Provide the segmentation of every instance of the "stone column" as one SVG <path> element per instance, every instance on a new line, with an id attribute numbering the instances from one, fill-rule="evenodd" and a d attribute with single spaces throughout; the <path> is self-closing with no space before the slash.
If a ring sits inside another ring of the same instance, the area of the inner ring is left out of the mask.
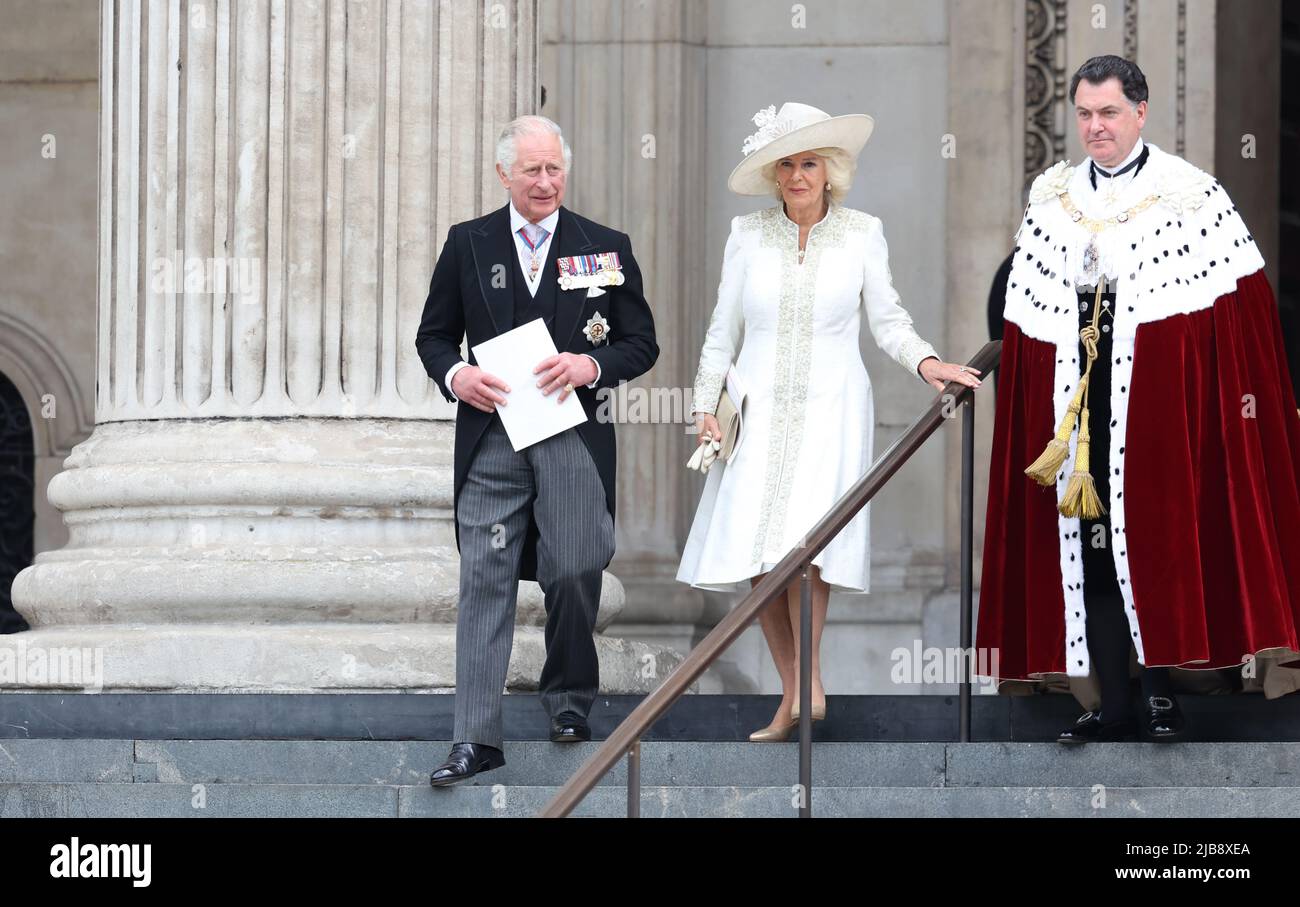
<path id="1" fill-rule="evenodd" d="M 1030 100 L 1026 100 L 1026 42 L 1046 42 L 1053 26 L 1050 16 L 1032 16 L 1037 33 L 1025 36 L 1026 9 L 1020 0 L 950 0 L 948 7 L 948 128 L 955 141 L 954 154 L 946 159 L 946 308 L 944 342 L 949 360 L 964 361 L 989 341 L 988 298 L 996 269 L 1012 250 L 1023 209 L 1022 188 L 1025 147 L 1038 147 L 1038 140 L 1031 134 L 1027 141 L 1025 123 L 1039 93 L 1052 91 L 1049 79 L 1042 78 L 1029 88 Z M 957 647 L 960 639 L 961 447 L 960 409 L 951 424 L 929 443 L 943 445 L 946 465 L 941 480 L 945 492 L 941 512 L 945 544 L 943 589 L 925 600 L 921 637 L 924 647 Z M 981 574 L 987 492 L 996 398 L 994 381 L 989 379 L 975 395 L 973 582 L 978 593 Z M 957 692 L 957 685 L 925 685 L 918 693 Z M 1009 124 L 1004 130 L 983 128 L 990 121 Z M 1041 74 L 1028 73 L 1031 82 Z"/>
<path id="2" fill-rule="evenodd" d="M 101 649 L 104 689 L 427 689 L 454 685 L 454 627 L 458 580 L 452 521 L 452 408 L 435 392 L 413 345 L 432 266 L 449 226 L 505 203 L 492 169 L 495 138 L 506 120 L 536 107 L 537 0 L 485 4 L 397 0 L 103 0 L 101 11 L 99 269 L 95 428 L 47 489 L 70 531 L 68 546 L 42 555 L 14 584 L 15 605 L 37 628 L 24 645 Z M 509 686 L 535 687 L 542 651 L 540 593 L 524 584 Z M 639 650 L 602 638 L 602 687 L 612 691 L 640 689 Z M 622 607 L 622 586 L 607 575 L 600 627 Z"/>
<path id="3" fill-rule="evenodd" d="M 654 368 L 624 393 L 612 410 L 630 421 L 618 426 L 618 494 L 623 512 L 618 522 L 618 552 L 614 565 L 627 590 L 627 604 L 615 629 L 631 637 L 687 650 L 720 615 L 707 613 L 707 597 L 674 579 L 702 483 L 693 482 L 684 464 L 692 448 L 688 434 L 690 389 L 717 286 L 706 275 L 705 197 L 707 184 L 704 99 L 707 8 L 690 0 L 658 0 L 649 4 L 626 0 L 595 5 L 577 0 L 556 0 L 541 8 L 541 70 L 546 100 L 540 111 L 560 123 L 574 148 L 575 163 L 565 202 L 576 211 L 628 233 L 644 275 L 646 295 L 655 313 L 660 355 Z"/>

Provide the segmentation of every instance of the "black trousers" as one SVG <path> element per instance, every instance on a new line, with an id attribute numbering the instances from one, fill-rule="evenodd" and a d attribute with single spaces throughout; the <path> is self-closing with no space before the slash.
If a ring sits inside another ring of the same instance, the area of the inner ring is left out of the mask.
<path id="1" fill-rule="evenodd" d="M 1132 635 L 1115 571 L 1109 511 L 1097 520 L 1081 519 L 1080 535 L 1082 546 L 1087 645 L 1100 685 L 1102 717 L 1108 722 L 1133 716 L 1129 672 L 1132 649 Z M 1088 399 L 1091 446 L 1091 469 L 1099 496 L 1108 511 L 1110 504 L 1110 480 L 1116 476 L 1116 467 L 1109 460 L 1111 430 L 1114 426 L 1110 405 L 1113 321 L 1110 314 L 1116 304 L 1113 288 L 1109 286 L 1102 297 L 1103 308 L 1098 345 L 1098 358 L 1091 371 Z M 1141 668 L 1140 679 L 1144 698 L 1170 695 L 1168 668 Z M 1079 293 L 1079 323 L 1081 329 L 1092 322 L 1095 290 Z M 1081 367 L 1086 365 L 1086 351 L 1080 341 L 1079 360 Z"/>

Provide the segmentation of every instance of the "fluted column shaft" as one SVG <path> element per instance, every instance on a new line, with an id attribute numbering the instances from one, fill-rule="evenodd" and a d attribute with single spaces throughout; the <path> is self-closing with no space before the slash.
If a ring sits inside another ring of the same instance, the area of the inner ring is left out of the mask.
<path id="1" fill-rule="evenodd" d="M 487 5 L 426 0 L 104 0 L 102 6 L 99 333 L 96 422 L 142 419 L 313 415 L 428 419 L 452 414 L 428 380 L 412 345 L 432 265 L 448 227 L 500 203 L 501 190 L 492 174 L 495 135 L 509 118 L 534 107 L 536 43 L 533 2 L 525 0 Z"/>

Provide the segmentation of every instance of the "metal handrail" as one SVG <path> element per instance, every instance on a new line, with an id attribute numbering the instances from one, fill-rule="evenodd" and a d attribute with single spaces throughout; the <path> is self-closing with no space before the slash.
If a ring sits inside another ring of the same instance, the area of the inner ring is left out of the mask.
<path id="1" fill-rule="evenodd" d="M 972 579 L 973 459 L 973 388 L 950 381 L 916 420 L 808 533 L 801 545 L 791 550 L 632 712 L 563 785 L 538 816 L 551 818 L 567 816 L 622 756 L 629 755 L 628 799 L 630 817 L 639 814 L 640 738 L 752 623 L 764 607 L 784 592 L 796 575 L 801 577 L 800 783 L 802 792 L 801 817 L 811 816 L 811 641 L 810 566 L 812 559 L 842 530 L 950 415 L 954 406 L 962 406 L 963 444 L 962 466 L 961 631 L 963 653 L 970 651 Z M 969 659 L 963 658 L 959 708 L 960 738 L 967 742 L 970 736 L 970 692 Z M 966 364 L 987 379 L 1000 362 L 1001 341 L 990 341 Z"/>

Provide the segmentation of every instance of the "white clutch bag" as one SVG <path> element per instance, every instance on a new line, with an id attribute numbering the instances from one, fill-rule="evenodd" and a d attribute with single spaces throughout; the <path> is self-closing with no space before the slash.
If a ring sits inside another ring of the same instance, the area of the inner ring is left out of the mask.
<path id="1" fill-rule="evenodd" d="M 725 386 L 720 396 L 715 416 L 722 436 L 699 444 L 687 463 L 687 467 L 705 473 L 719 457 L 725 462 L 730 462 L 739 448 L 742 438 L 744 390 L 733 364 L 728 370 Z"/>

